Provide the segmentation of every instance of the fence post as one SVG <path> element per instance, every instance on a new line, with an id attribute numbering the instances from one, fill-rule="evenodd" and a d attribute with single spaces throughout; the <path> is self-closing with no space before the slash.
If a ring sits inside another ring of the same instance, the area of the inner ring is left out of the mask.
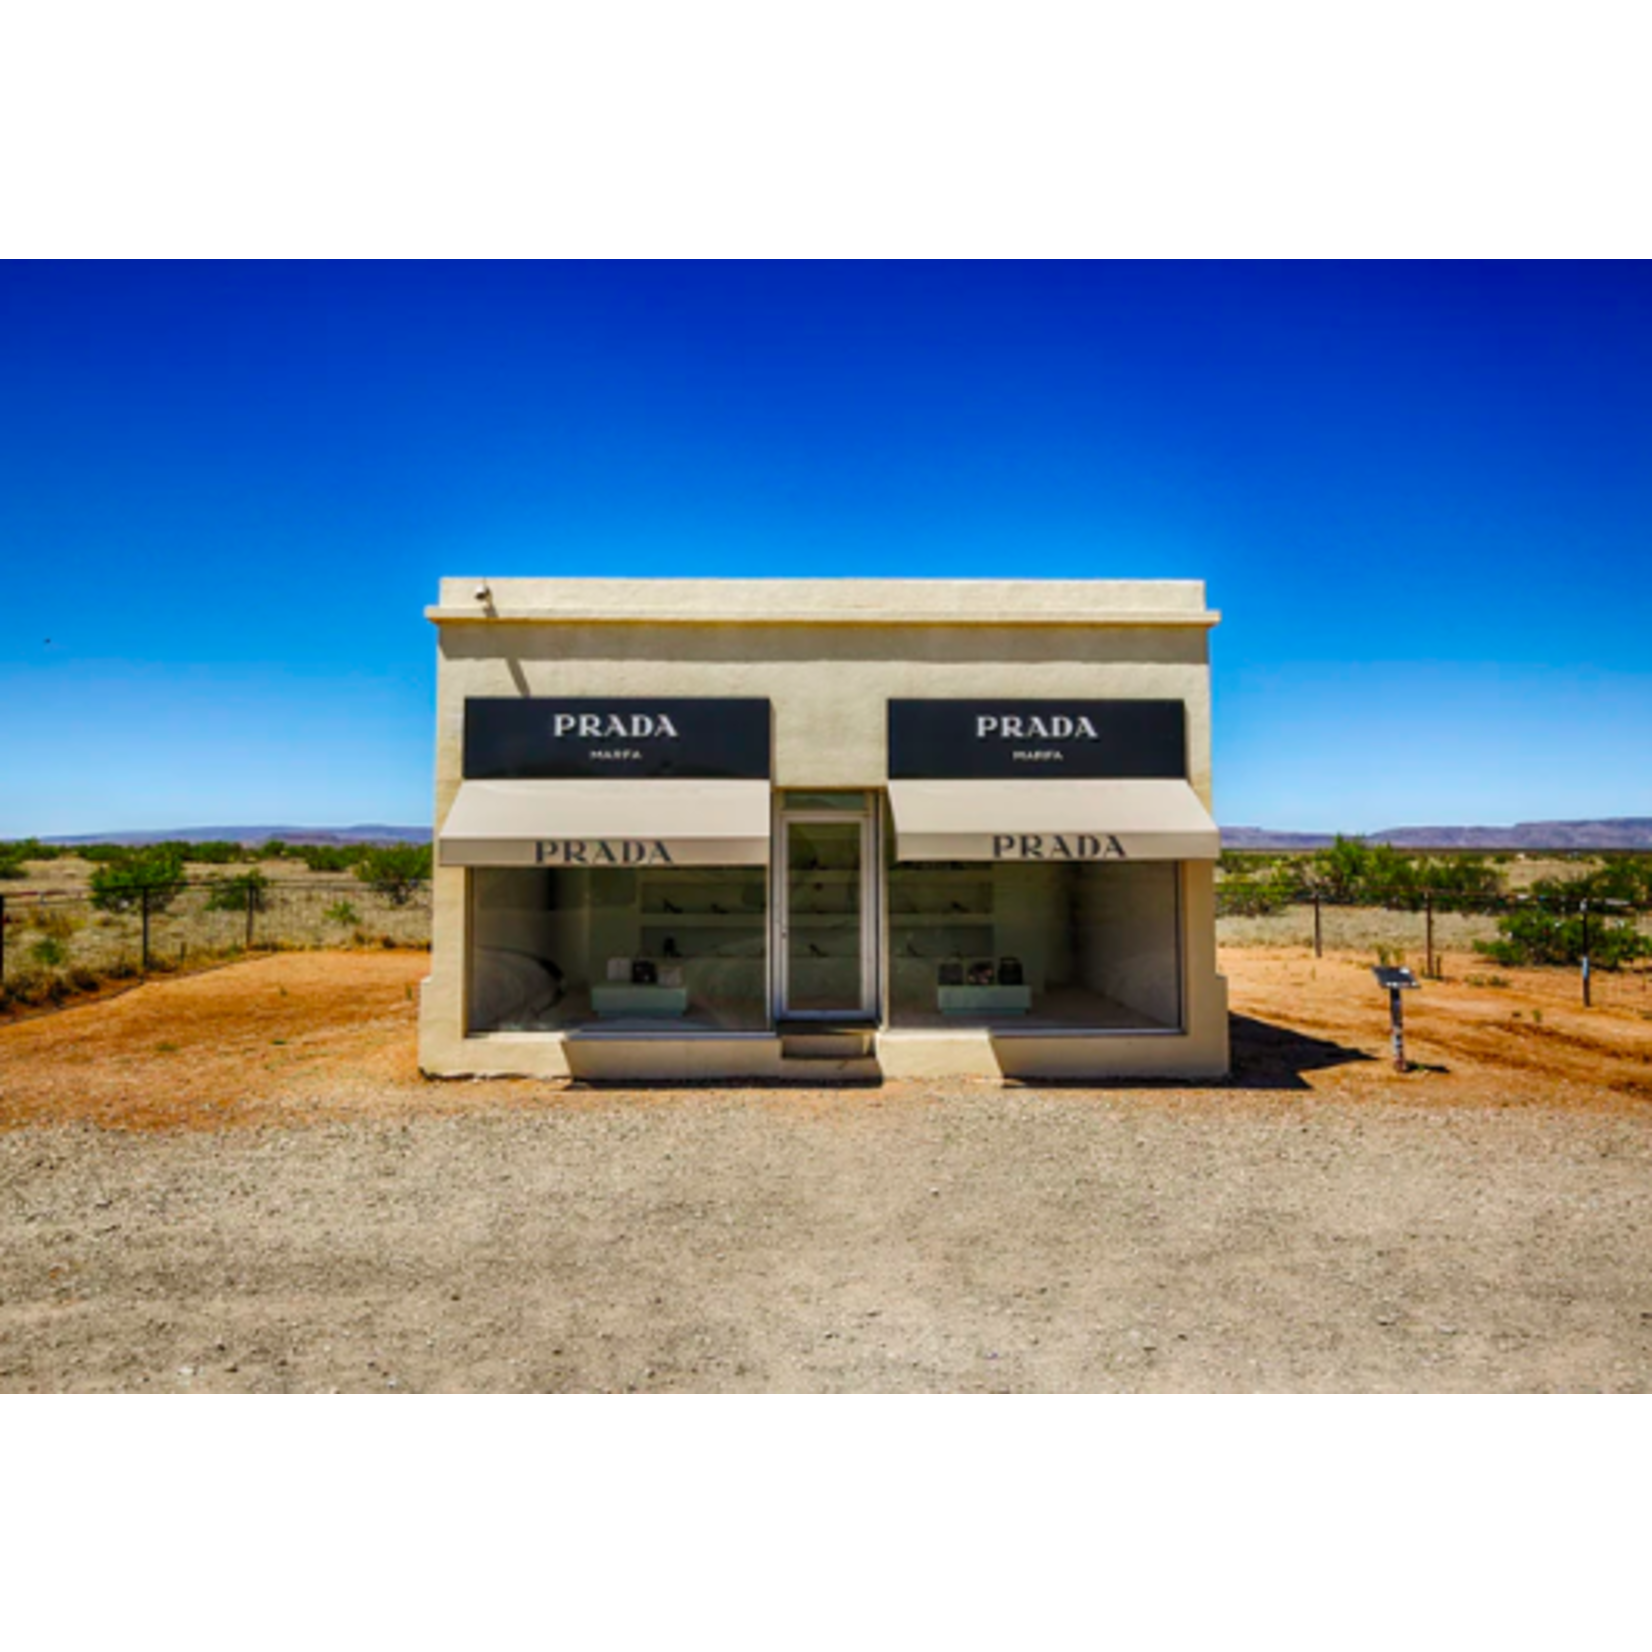
<path id="1" fill-rule="evenodd" d="M 5 931 L 5 896 L 0 893 L 0 982 L 3 982 L 5 965 L 6 936 Z"/>
<path id="2" fill-rule="evenodd" d="M 1319 890 L 1315 890 L 1313 896 L 1314 930 L 1314 952 L 1316 959 L 1323 956 L 1322 940 L 1321 897 Z"/>
<path id="3" fill-rule="evenodd" d="M 253 948 L 254 934 L 254 917 L 256 901 L 256 887 L 249 878 L 246 894 L 245 949 L 249 951 Z"/>
<path id="4" fill-rule="evenodd" d="M 1435 978 L 1433 912 L 1431 891 L 1425 891 L 1425 974 L 1431 978 Z"/>
<path id="5" fill-rule="evenodd" d="M 150 963 L 150 888 L 146 885 L 140 890 L 141 908 L 141 972 L 147 974 Z"/>
<path id="6" fill-rule="evenodd" d="M 1591 975 L 1589 909 L 1588 899 L 1584 898 L 1580 905 L 1582 924 L 1581 946 L 1582 956 L 1581 974 L 1582 978 L 1582 1001 L 1585 1008 L 1591 1007 Z"/>

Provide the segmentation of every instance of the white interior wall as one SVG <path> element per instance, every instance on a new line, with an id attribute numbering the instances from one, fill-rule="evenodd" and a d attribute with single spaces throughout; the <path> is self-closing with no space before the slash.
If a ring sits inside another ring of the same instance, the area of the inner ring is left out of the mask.
<path id="1" fill-rule="evenodd" d="M 1180 1023 L 1180 969 L 1176 862 L 1105 864 L 1084 866 L 1077 889 L 1082 980 L 1087 987 L 1169 1027 Z"/>

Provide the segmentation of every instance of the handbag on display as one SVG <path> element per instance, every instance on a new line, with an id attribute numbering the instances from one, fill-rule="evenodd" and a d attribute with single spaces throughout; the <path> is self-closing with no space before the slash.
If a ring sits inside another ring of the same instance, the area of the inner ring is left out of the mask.
<path id="1" fill-rule="evenodd" d="M 607 961 L 606 972 L 607 980 L 611 983 L 629 983 L 632 979 L 632 959 L 628 957 L 610 957 Z"/>
<path id="2" fill-rule="evenodd" d="M 967 981 L 970 986 L 993 986 L 995 978 L 995 965 L 992 959 L 972 960 L 968 970 Z"/>
<path id="3" fill-rule="evenodd" d="M 634 959 L 631 968 L 631 983 L 639 985 L 657 985 L 657 971 L 655 963 L 650 959 Z"/>
<path id="4" fill-rule="evenodd" d="M 1011 955 L 1001 958 L 998 967 L 998 981 L 1001 986 L 1024 986 L 1024 971 L 1021 959 Z"/>
<path id="5" fill-rule="evenodd" d="M 961 958 L 954 958 L 941 961 L 938 967 L 938 985 L 943 986 L 962 986 L 964 976 L 964 966 Z"/>

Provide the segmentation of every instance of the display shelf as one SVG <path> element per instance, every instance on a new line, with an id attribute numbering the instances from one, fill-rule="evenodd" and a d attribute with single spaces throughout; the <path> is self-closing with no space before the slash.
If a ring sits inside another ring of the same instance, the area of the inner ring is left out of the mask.
<path id="1" fill-rule="evenodd" d="M 946 918 L 985 921 L 993 919 L 995 906 L 993 881 L 976 872 L 961 873 L 910 874 L 890 879 L 888 899 L 890 918 Z"/>
<path id="2" fill-rule="evenodd" d="M 685 886 L 692 883 L 738 883 L 744 877 L 756 882 L 764 873 L 762 866 L 740 867 L 712 866 L 673 866 L 669 868 L 652 866 L 635 869 L 639 880 L 645 884 L 668 880 L 675 886 Z"/>
<path id="3" fill-rule="evenodd" d="M 663 913 L 645 912 L 640 915 L 641 928 L 652 930 L 677 928 L 682 930 L 744 928 L 759 932 L 766 930 L 766 919 L 762 913 L 737 914 L 689 913 Z"/>

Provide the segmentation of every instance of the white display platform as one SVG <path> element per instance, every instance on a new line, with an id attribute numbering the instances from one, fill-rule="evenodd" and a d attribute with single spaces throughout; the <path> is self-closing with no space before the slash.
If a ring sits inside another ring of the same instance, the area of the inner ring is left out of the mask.
<path id="1" fill-rule="evenodd" d="M 1025 1014 L 1031 1009 L 1031 988 L 1026 985 L 966 986 L 938 986 L 938 1008 L 945 1014 Z"/>
<path id="2" fill-rule="evenodd" d="M 596 986 L 591 992 L 591 1006 L 606 1022 L 624 1019 L 643 1019 L 647 1021 L 678 1021 L 689 1012 L 689 992 L 685 986 Z"/>

